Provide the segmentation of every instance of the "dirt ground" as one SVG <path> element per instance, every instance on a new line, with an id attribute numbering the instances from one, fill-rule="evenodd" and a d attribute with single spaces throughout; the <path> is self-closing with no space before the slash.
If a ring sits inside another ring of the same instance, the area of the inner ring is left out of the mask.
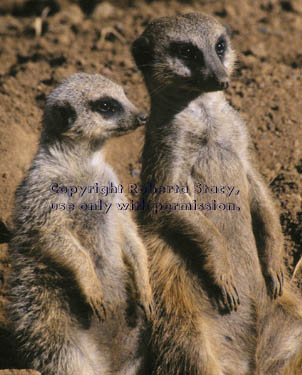
<path id="1" fill-rule="evenodd" d="M 296 282 L 302 286 L 298 264 L 302 251 L 302 78 L 301 74 L 302 66 L 302 2 L 298 0 L 220 0 L 146 1 L 122 0 L 105 2 L 89 0 L 1 0 L 0 9 L 0 220 L 9 226 L 14 192 L 28 168 L 37 147 L 41 127 L 40 122 L 46 96 L 53 87 L 64 78 L 75 72 L 101 73 L 125 86 L 128 90 L 128 96 L 142 109 L 148 111 L 149 102 L 142 78 L 130 55 L 130 44 L 142 31 L 149 21 L 156 17 L 198 11 L 214 15 L 222 23 L 230 26 L 233 36 L 233 43 L 238 53 L 238 66 L 226 96 L 247 122 L 251 137 L 251 145 L 259 162 L 260 170 L 275 196 L 285 237 L 286 262 L 290 275 L 296 269 L 297 273 Z M 140 169 L 140 157 L 144 136 L 144 129 L 137 129 L 134 133 L 112 141 L 108 145 L 108 159 L 116 170 L 123 184 L 138 181 Z M 9 341 L 8 324 L 2 311 L 9 291 L 4 288 L 9 267 L 6 255 L 6 244 L 0 246 L 0 347 L 5 349 L 0 354 L 0 369 L 16 366 Z M 0 224 L 0 238 L 6 235 Z"/>

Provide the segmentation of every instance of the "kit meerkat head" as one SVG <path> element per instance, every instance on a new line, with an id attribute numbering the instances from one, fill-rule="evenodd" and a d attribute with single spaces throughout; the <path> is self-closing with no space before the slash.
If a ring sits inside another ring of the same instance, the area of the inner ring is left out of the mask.
<path id="1" fill-rule="evenodd" d="M 176 89 L 205 92 L 222 90 L 228 87 L 229 79 L 234 66 L 235 54 L 232 48 L 227 29 L 212 17 L 198 13 L 192 13 L 179 16 L 160 18 L 150 23 L 142 34 L 132 45 L 132 53 L 138 67 L 142 72 L 150 91 L 155 88 L 171 86 Z"/>
<path id="2" fill-rule="evenodd" d="M 43 124 L 42 141 L 46 142 L 60 141 L 64 142 L 64 140 L 74 143 L 78 141 L 87 141 L 88 143 L 95 144 L 101 143 L 108 138 L 122 135 L 136 128 L 145 122 L 146 116 L 138 111 L 136 107 L 128 100 L 122 87 L 101 75 L 97 74 L 76 73 L 69 78 L 65 80 L 51 92 L 47 99 L 46 106 L 43 117 Z"/>

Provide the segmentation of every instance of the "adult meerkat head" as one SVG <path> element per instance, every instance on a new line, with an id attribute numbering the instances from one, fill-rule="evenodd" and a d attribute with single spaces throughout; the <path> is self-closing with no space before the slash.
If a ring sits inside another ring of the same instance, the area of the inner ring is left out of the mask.
<path id="1" fill-rule="evenodd" d="M 51 92 L 47 99 L 46 106 L 43 117 L 43 128 L 42 139 L 47 142 L 59 140 L 67 140 L 75 142 L 79 140 L 86 140 L 91 143 L 98 143 L 110 137 L 122 135 L 136 128 L 145 122 L 146 116 L 138 111 L 136 107 L 128 100 L 122 87 L 108 79 L 98 74 L 93 75 L 82 73 L 76 73 L 64 81 L 56 88 Z"/>
<path id="2" fill-rule="evenodd" d="M 171 85 L 176 88 L 205 92 L 221 90 L 228 87 L 230 75 L 234 66 L 235 54 L 231 46 L 230 39 L 226 28 L 210 16 L 198 13 L 191 13 L 179 16 L 160 18 L 150 23 L 142 34 L 132 45 L 132 53 L 136 63 L 143 73 L 148 86 L 162 87 Z"/>

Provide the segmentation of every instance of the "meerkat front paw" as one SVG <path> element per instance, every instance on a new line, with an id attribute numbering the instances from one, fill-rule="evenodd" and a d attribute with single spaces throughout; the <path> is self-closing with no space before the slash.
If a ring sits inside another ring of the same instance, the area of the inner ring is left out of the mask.
<path id="1" fill-rule="evenodd" d="M 145 314 L 147 320 L 150 321 L 151 321 L 152 316 L 153 312 L 153 300 L 151 287 L 148 285 L 144 285 L 144 287 L 140 288 L 139 292 L 138 305 L 141 307 Z"/>
<path id="2" fill-rule="evenodd" d="M 108 312 L 109 314 L 108 308 L 105 307 L 103 294 L 102 290 L 102 286 L 98 278 L 96 277 L 89 280 L 82 280 L 81 288 L 87 302 L 91 309 L 93 313 L 100 321 L 105 321 L 108 316 Z"/>
<path id="3" fill-rule="evenodd" d="M 232 274 L 221 274 L 216 280 L 216 285 L 217 285 L 219 289 L 220 295 L 218 298 L 221 306 L 221 304 L 230 311 L 237 311 L 238 307 L 240 304 L 240 300 L 234 281 Z"/>
<path id="4" fill-rule="evenodd" d="M 87 298 L 87 302 L 91 308 L 94 315 L 101 321 L 105 321 L 107 317 L 107 312 L 105 307 L 104 304 L 103 298 L 99 298 L 91 296 Z"/>
<path id="5" fill-rule="evenodd" d="M 283 294 L 284 275 L 283 271 L 279 266 L 277 269 L 269 268 L 266 271 L 264 275 L 268 291 L 272 298 L 275 299 Z"/>

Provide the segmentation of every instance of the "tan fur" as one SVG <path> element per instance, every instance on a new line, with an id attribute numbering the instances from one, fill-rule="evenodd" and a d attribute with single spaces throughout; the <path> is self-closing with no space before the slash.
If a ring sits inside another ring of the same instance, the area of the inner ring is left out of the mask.
<path id="1" fill-rule="evenodd" d="M 153 21 L 133 44 L 132 50 L 136 63 L 143 73 L 151 98 L 151 114 L 147 124 L 145 145 L 143 152 L 142 185 L 167 186 L 186 186 L 189 192 L 182 194 L 144 192 L 141 197 L 151 208 L 140 213 L 140 222 L 150 259 L 151 279 L 155 301 L 155 318 L 153 324 L 152 345 L 155 362 L 153 373 L 159 375 L 280 375 L 300 365 L 300 354 L 302 346 L 302 317 L 300 303 L 295 291 L 290 291 L 288 282 L 284 278 L 282 253 L 283 243 L 279 219 L 269 192 L 255 168 L 249 149 L 249 140 L 245 124 L 234 109 L 227 103 L 221 90 L 227 86 L 233 67 L 235 55 L 225 28 L 210 16 L 195 13 L 174 17 L 165 17 Z M 231 196 L 194 191 L 199 184 L 211 186 L 232 186 L 240 192 Z M 219 211 L 212 206 L 198 210 L 193 209 L 195 202 L 212 202 L 213 198 L 226 206 L 234 203 L 241 209 Z M 169 208 L 154 210 L 155 205 Z"/>
<path id="2" fill-rule="evenodd" d="M 17 190 L 14 215 L 15 230 L 9 252 L 12 269 L 10 284 L 12 295 L 8 310 L 14 325 L 16 339 L 23 366 L 36 369 L 45 375 L 131 375 L 145 374 L 143 359 L 144 348 L 143 335 L 146 324 L 145 317 L 150 318 L 151 292 L 149 283 L 146 252 L 129 212 L 116 210 L 116 202 L 128 202 L 122 193 L 103 196 L 95 192 L 82 194 L 75 192 L 69 196 L 58 192 L 57 188 L 101 185 L 120 184 L 115 174 L 105 161 L 102 153 L 104 144 L 108 138 L 124 134 L 142 124 L 143 117 L 126 97 L 121 87 L 100 75 L 82 74 L 74 75 L 55 89 L 48 98 L 43 120 L 43 131 L 38 152 L 27 175 Z M 101 198 L 103 204 L 113 204 L 107 213 L 100 209 L 87 211 L 79 209 L 79 204 L 97 204 Z M 52 204 L 76 205 L 72 211 L 51 208 Z"/>

